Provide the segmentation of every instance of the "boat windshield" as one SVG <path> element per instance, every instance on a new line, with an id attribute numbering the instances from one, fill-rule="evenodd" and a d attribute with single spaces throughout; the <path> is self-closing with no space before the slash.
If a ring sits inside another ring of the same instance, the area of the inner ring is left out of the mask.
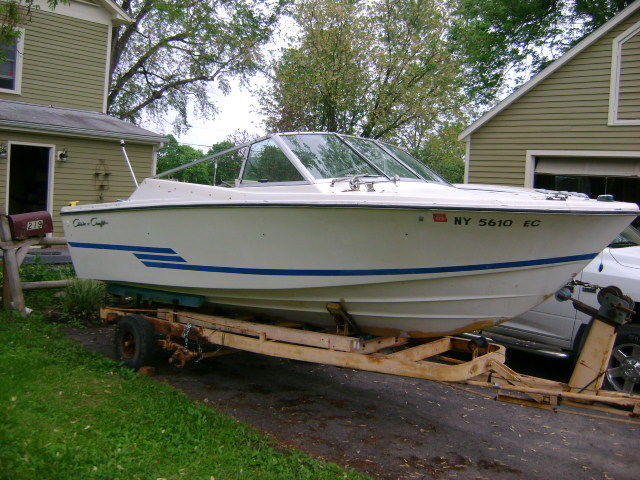
<path id="1" fill-rule="evenodd" d="M 384 143 L 383 146 L 389 150 L 394 155 L 415 172 L 421 176 L 424 180 L 433 182 L 444 183 L 448 183 L 437 174 L 421 162 L 402 149 L 392 145 Z"/>
<path id="2" fill-rule="evenodd" d="M 376 167 L 382 171 L 386 176 L 391 177 L 397 176 L 401 178 L 405 178 L 418 179 L 419 177 L 404 166 L 391 155 L 384 150 L 377 144 L 373 141 L 357 137 L 341 136 L 349 145 L 355 149 L 370 162 Z"/>
<path id="3" fill-rule="evenodd" d="M 333 133 L 287 133 L 277 134 L 224 150 L 220 152 L 164 171 L 151 178 L 165 177 L 175 180 L 221 186 L 254 185 L 268 183 L 305 183 L 310 175 L 317 180 L 339 179 L 357 176 L 376 177 L 384 181 L 398 179 L 447 183 L 427 167 L 400 148 L 375 140 Z"/>
<path id="4" fill-rule="evenodd" d="M 315 179 L 329 179 L 355 175 L 383 176 L 381 172 L 376 169 L 359 155 L 335 134 L 288 134 L 280 136 L 301 162 L 309 171 Z"/>

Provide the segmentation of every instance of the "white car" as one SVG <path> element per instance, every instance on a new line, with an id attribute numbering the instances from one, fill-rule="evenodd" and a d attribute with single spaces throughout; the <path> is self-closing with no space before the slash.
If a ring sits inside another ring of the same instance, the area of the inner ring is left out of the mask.
<path id="1" fill-rule="evenodd" d="M 606 248 L 577 275 L 576 280 L 603 287 L 612 285 L 619 287 L 623 293 L 634 300 L 636 314 L 632 317 L 632 321 L 620 328 L 607 376 L 608 384 L 617 390 L 629 392 L 640 393 L 640 232 L 630 225 Z M 510 321 L 480 333 L 495 342 L 514 348 L 549 356 L 565 358 L 578 355 L 590 317 L 574 309 L 570 301 L 560 302 L 553 297 L 524 314 Z M 588 286 L 574 287 L 573 296 L 583 302 L 597 308 L 597 290 Z"/>

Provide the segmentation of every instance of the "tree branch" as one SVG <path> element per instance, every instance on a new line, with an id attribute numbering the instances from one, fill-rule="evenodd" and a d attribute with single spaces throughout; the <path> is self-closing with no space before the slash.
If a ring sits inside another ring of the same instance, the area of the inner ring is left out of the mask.
<path id="1" fill-rule="evenodd" d="M 183 32 L 172 36 L 164 38 L 151 47 L 125 72 L 121 75 L 112 83 L 111 90 L 108 97 L 108 105 L 113 103 L 123 87 L 140 69 L 151 56 L 156 53 L 162 48 L 177 40 L 183 40 L 189 37 L 189 33 Z"/>

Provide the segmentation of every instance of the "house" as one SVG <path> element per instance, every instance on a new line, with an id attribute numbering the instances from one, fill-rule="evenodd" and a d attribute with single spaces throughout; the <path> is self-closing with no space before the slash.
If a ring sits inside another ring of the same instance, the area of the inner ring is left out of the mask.
<path id="1" fill-rule="evenodd" d="M 112 27 L 133 21 L 111 0 L 71 0 L 69 4 L 60 4 L 52 12 L 42 0 L 23 30 L 17 45 L 5 46 L 4 63 L 0 63 L 0 196 L 3 213 L 19 213 L 46 209 L 53 214 L 55 234 L 62 234 L 58 211 L 70 202 L 92 203 L 127 198 L 135 187 L 121 152 L 120 139 L 124 140 L 135 173 L 141 179 L 155 172 L 155 153 L 164 140 L 162 136 L 105 114 Z"/>
<path id="2" fill-rule="evenodd" d="M 465 182 L 511 185 L 583 192 L 593 197 L 601 194 L 613 194 L 616 200 L 640 203 L 640 0 L 630 5 L 551 64 L 463 131 L 458 138 L 466 142 Z"/>

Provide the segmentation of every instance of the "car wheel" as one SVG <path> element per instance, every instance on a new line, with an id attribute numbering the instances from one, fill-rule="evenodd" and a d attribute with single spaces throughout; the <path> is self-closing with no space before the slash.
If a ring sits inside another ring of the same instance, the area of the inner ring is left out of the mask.
<path id="1" fill-rule="evenodd" d="M 640 394 L 640 324 L 628 324 L 621 327 L 616 339 L 605 378 L 604 387 L 608 389 L 631 394 Z"/>
<path id="2" fill-rule="evenodd" d="M 117 360 L 129 368 L 135 369 L 155 363 L 159 350 L 156 343 L 154 331 L 151 325 L 144 317 L 137 315 L 126 315 L 118 322 L 114 339 L 114 352 Z"/>

